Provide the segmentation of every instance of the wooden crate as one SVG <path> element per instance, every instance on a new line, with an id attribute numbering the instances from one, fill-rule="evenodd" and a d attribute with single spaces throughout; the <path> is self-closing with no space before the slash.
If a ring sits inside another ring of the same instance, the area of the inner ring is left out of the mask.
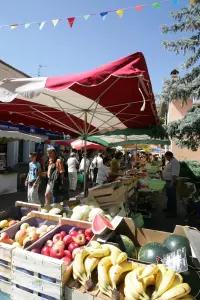
<path id="1" fill-rule="evenodd" d="M 5 243 L 0 243 L 0 291 L 5 292 L 3 293 L 10 294 L 11 292 L 11 267 L 12 251 L 13 247 L 11 245 L 3 244 Z"/>
<path id="2" fill-rule="evenodd" d="M 65 263 L 61 260 L 56 259 L 20 249 L 14 249 L 12 257 L 12 274 L 11 278 L 12 282 L 12 287 L 11 294 L 12 298 L 17 300 L 22 299 L 26 299 L 28 298 L 16 298 L 15 292 L 21 293 L 25 295 L 30 294 L 28 295 L 33 297 L 28 299 L 44 299 L 49 297 L 53 297 L 51 299 L 59 300 L 63 298 L 65 286 L 69 279 L 71 275 L 72 269 L 72 265 L 65 271 Z"/>
<path id="3" fill-rule="evenodd" d="M 105 184 L 96 186 L 88 190 L 88 195 L 96 197 L 100 196 L 109 195 L 113 194 L 114 190 L 114 186 L 111 182 L 110 184 Z"/>
<path id="4" fill-rule="evenodd" d="M 99 203 L 100 207 L 102 204 L 108 204 L 121 203 L 122 198 L 121 197 L 125 195 L 125 189 L 123 184 L 122 186 L 117 189 L 115 189 L 111 195 L 99 196 L 95 196 L 95 200 Z"/>
<path id="5" fill-rule="evenodd" d="M 38 211 L 33 211 L 30 213 L 30 217 L 41 218 L 47 220 L 54 221 L 59 223 L 61 219 L 62 216 L 60 215 L 51 215 L 47 213 L 45 213 Z"/>
<path id="6" fill-rule="evenodd" d="M 22 289 L 17 287 L 18 286 L 12 286 L 12 300 L 45 300 L 45 299 L 43 296 L 42 298 L 39 296 L 23 290 Z M 64 297 L 60 299 L 60 300 L 64 300 Z"/>
<path id="7" fill-rule="evenodd" d="M 15 206 L 17 206 L 29 208 L 33 210 L 40 211 L 41 209 L 41 205 L 36 204 L 32 203 L 29 203 L 20 201 L 16 201 L 15 204 Z"/>

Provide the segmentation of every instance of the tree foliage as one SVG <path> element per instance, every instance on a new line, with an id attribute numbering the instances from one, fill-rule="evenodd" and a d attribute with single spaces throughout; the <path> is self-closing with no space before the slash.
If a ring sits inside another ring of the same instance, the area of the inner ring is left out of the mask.
<path id="1" fill-rule="evenodd" d="M 176 121 L 174 121 L 168 124 L 168 133 L 169 135 L 178 146 L 182 148 L 185 147 L 194 151 L 196 151 L 200 146 L 200 106 L 196 106 L 198 107 L 193 107 L 183 119 Z"/>
<path id="2" fill-rule="evenodd" d="M 176 40 L 172 41 L 163 41 L 163 46 L 168 50 L 176 53 L 177 54 L 181 53 L 186 54 L 191 54 L 185 61 L 181 67 L 186 70 L 186 74 L 182 77 L 177 80 L 165 80 L 162 92 L 162 101 L 167 103 L 173 100 L 178 99 L 182 99 L 183 103 L 187 101 L 187 99 L 192 98 L 196 99 L 200 98 L 200 66 L 199 62 L 200 58 L 200 4 L 197 2 L 192 5 L 190 5 L 183 9 L 179 12 L 174 13 L 170 12 L 171 17 L 174 19 L 175 23 L 171 26 L 163 25 L 162 28 L 162 33 L 166 34 L 169 33 L 186 32 L 191 34 L 190 37 L 180 38 Z"/>

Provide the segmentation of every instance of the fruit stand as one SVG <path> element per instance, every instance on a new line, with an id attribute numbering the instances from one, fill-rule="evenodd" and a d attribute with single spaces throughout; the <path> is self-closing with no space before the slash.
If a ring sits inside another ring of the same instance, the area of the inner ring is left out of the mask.
<path id="1" fill-rule="evenodd" d="M 105 217 L 96 214 L 92 222 L 79 221 L 33 211 L 29 218 L 1 232 L 1 239 L 3 233 L 9 233 L 12 239 L 12 232 L 15 232 L 15 243 L 19 243 L 19 247 L 10 246 L 6 240 L 0 244 L 0 266 L 6 262 L 4 269 L 0 268 L 0 290 L 11 295 L 11 299 L 18 300 L 24 299 L 37 300 L 41 299 L 60 300 L 69 299 L 76 300 L 81 297 L 81 299 L 101 299 L 105 300 L 112 299 L 157 299 L 161 300 L 174 298 L 179 299 L 199 299 L 197 295 L 200 291 L 200 282 L 197 270 L 197 262 L 194 256 L 199 253 L 195 246 L 191 249 L 189 229 L 177 225 L 173 233 L 136 228 L 133 221 L 128 218 L 115 217 L 115 222 L 110 223 Z M 184 247 L 185 258 L 183 256 L 181 262 L 185 262 L 186 256 L 189 264 L 187 271 L 184 264 L 172 265 L 172 259 L 166 259 Z M 25 241 L 28 233 L 34 231 L 32 225 L 40 224 L 40 236 L 26 245 Z M 55 225 L 48 231 L 41 226 L 48 224 L 50 227 L 53 221 Z M 200 240 L 200 232 L 192 230 L 196 233 L 195 240 Z M 93 237 L 93 233 L 99 228 L 103 229 Z M 20 236 L 19 231 L 27 233 Z M 188 293 L 194 295 L 185 297 Z M 182 267 L 182 272 L 178 273 Z M 158 259 L 161 259 L 157 265 Z M 98 226 L 96 229 L 96 221 Z"/>

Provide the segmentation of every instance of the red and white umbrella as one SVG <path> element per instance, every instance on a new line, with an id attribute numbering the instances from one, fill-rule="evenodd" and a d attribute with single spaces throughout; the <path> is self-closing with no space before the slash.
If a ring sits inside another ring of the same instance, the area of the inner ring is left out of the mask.
<path id="1" fill-rule="evenodd" d="M 86 136 L 115 129 L 136 128 L 144 128 L 159 123 L 149 75 L 144 57 L 141 53 L 136 53 L 103 66 L 91 71 L 74 75 L 70 75 L 57 77 L 41 78 L 4 79 L 0 84 L 0 120 L 15 123 L 21 123 L 34 126 L 72 134 L 76 136 L 81 135 Z"/>
<path id="2" fill-rule="evenodd" d="M 4 79 L 0 84 L 0 120 L 15 123 L 22 123 L 25 125 L 31 125 L 65 133 L 77 136 L 82 135 L 86 141 L 87 136 L 116 129 L 135 128 L 145 128 L 157 124 L 159 121 L 156 110 L 155 102 L 147 67 L 144 57 L 142 53 L 136 53 L 108 64 L 91 71 L 74 75 L 44 78 L 26 78 Z"/>
<path id="3" fill-rule="evenodd" d="M 44 142 L 47 144 L 52 144 L 62 146 L 69 147 L 73 147 L 71 148 L 78 150 L 82 150 L 83 152 L 85 145 L 85 141 L 83 140 L 77 140 L 72 139 L 68 140 L 58 140 L 52 141 L 48 140 Z M 93 149 L 95 149 L 105 151 L 106 149 L 107 148 L 103 146 L 92 142 L 86 141 L 86 150 Z"/>

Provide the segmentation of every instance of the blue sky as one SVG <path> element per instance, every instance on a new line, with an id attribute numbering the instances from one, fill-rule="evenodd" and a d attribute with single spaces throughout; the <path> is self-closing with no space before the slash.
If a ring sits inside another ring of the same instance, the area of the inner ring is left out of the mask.
<path id="1" fill-rule="evenodd" d="M 184 59 L 182 55 L 177 56 L 173 53 L 165 51 L 161 44 L 162 39 L 172 39 L 177 38 L 180 34 L 164 36 L 160 34 L 160 24 L 170 24 L 172 21 L 169 15 L 170 10 L 176 11 L 188 4 L 187 0 L 180 0 L 180 5 L 175 5 L 171 2 L 161 4 L 160 8 L 156 9 L 151 6 L 152 0 L 27 0 L 11 0 L 7 1 L 1 1 L 1 19 L 0 24 L 27 23 L 30 21 L 40 21 L 65 17 L 71 17 L 79 15 L 85 15 L 89 13 L 98 12 L 149 3 L 150 5 L 145 7 L 139 12 L 134 9 L 128 9 L 121 20 L 116 13 L 110 13 L 103 22 L 99 16 L 90 17 L 86 22 L 84 19 L 77 19 L 72 29 L 69 28 L 67 21 L 61 21 L 54 29 L 52 24 L 46 24 L 40 32 L 38 25 L 32 25 L 28 29 L 20 28 L 11 31 L 7 28 L 0 29 L 0 59 L 33 76 L 37 75 L 38 65 L 48 66 L 41 70 L 41 75 L 50 76 L 82 72 L 138 51 L 142 52 L 145 56 L 153 86 L 154 92 L 160 92 L 163 78 L 168 77 L 172 69 L 176 68 L 182 63 Z"/>

